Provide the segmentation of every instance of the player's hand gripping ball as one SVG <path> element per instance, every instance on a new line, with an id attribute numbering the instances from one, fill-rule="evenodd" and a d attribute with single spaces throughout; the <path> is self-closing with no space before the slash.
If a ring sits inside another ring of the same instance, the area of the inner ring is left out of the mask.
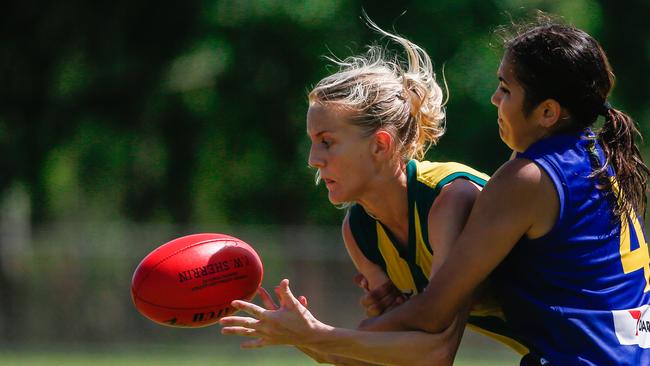
<path id="1" fill-rule="evenodd" d="M 223 317 L 231 314 L 234 310 L 230 305 L 232 301 L 238 299 L 248 301 L 254 297 L 262 282 L 263 272 L 262 262 L 253 248 L 239 239 L 223 234 L 206 233 L 190 235 L 175 239 L 155 249 L 143 259 L 136 269 L 132 278 L 131 293 L 135 306 L 141 314 L 155 322 L 166 326 L 181 327 L 201 327 L 213 324 Z"/>

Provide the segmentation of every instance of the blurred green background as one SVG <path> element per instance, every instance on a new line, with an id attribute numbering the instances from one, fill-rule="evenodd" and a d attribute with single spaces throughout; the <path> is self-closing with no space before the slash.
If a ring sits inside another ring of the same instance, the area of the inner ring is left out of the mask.
<path id="1" fill-rule="evenodd" d="M 344 212 L 329 205 L 324 187 L 314 186 L 313 171 L 307 167 L 308 142 L 305 132 L 306 96 L 312 86 L 334 70 L 322 56 L 344 57 L 363 52 L 366 44 L 382 41 L 359 19 L 363 8 L 380 27 L 393 29 L 423 47 L 434 61 L 439 80 L 445 75 L 450 91 L 446 136 L 427 154 L 430 160 L 458 160 L 491 174 L 510 154 L 498 139 L 495 108 L 488 101 L 497 83 L 495 73 L 502 53 L 493 29 L 538 9 L 557 14 L 595 36 L 608 53 L 618 79 L 611 103 L 636 118 L 645 136 L 650 132 L 650 33 L 648 1 L 562 0 L 449 0 L 427 1 L 257 0 L 152 1 L 140 0 L 39 2 L 11 0 L 0 13 L 0 285 L 0 365 L 138 364 L 226 364 L 285 365 L 314 363 L 289 348 L 239 351 L 237 341 L 220 336 L 218 327 L 184 330 L 160 327 L 139 316 L 130 302 L 130 277 L 136 265 L 150 250 L 174 237 L 197 232 L 223 232 L 240 237 L 257 248 L 265 263 L 265 286 L 273 286 L 283 277 L 291 278 L 294 290 L 309 297 L 312 310 L 322 321 L 353 328 L 363 313 L 357 304 L 360 293 L 350 281 L 354 271 L 342 246 L 338 226 Z M 518 364 L 513 352 L 470 333 L 461 348 L 458 365 Z M 649 147 L 643 146 L 643 154 L 649 162 Z"/>

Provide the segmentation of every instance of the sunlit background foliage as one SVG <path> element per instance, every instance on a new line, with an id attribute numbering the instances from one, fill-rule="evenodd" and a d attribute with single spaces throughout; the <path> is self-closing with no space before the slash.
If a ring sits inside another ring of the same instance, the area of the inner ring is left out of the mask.
<path id="1" fill-rule="evenodd" d="M 3 78 L 0 118 L 0 193 L 23 190 L 29 198 L 32 219 L 37 223 L 61 219 L 125 219 L 138 221 L 324 224 L 338 223 L 341 213 L 331 209 L 322 191 L 315 187 L 306 163 L 307 141 L 304 131 L 307 92 L 313 84 L 333 70 L 322 56 L 331 54 L 342 57 L 361 52 L 369 42 L 385 43 L 367 28 L 360 17 L 362 7 L 382 27 L 394 30 L 423 46 L 434 60 L 440 81 L 444 73 L 450 92 L 447 135 L 429 155 L 430 159 L 461 160 L 491 173 L 508 154 L 498 140 L 495 125 L 495 109 L 489 103 L 501 50 L 492 30 L 537 8 L 552 12 L 596 35 L 609 53 L 619 81 L 612 103 L 632 114 L 647 131 L 649 91 L 647 65 L 650 57 L 649 28 L 644 19 L 647 1 L 620 7 L 621 2 L 587 0 L 569 1 L 419 1 L 397 2 L 319 1 L 135 1 L 97 2 L 63 1 L 46 4 L 15 2 L 3 13 L 0 62 Z"/>

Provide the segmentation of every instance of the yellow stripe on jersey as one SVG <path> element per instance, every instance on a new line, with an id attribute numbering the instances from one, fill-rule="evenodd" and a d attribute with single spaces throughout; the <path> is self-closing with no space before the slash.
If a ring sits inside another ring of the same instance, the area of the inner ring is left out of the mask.
<path id="1" fill-rule="evenodd" d="M 417 176 L 417 180 L 433 188 L 443 188 L 437 186 L 441 183 L 448 183 L 448 179 L 453 177 L 459 173 L 468 173 L 486 181 L 489 180 L 489 176 L 472 168 L 462 164 L 454 162 L 439 163 L 435 162 L 423 161 L 418 163 Z"/>
<path id="2" fill-rule="evenodd" d="M 383 228 L 379 222 L 376 223 L 379 250 L 386 263 L 386 271 L 389 277 L 398 289 L 404 293 L 409 293 L 414 294 L 418 292 L 408 264 L 399 254 Z"/>
<path id="3" fill-rule="evenodd" d="M 418 290 L 410 268 L 406 261 L 401 257 L 382 226 L 377 222 L 378 244 L 379 250 L 386 263 L 386 270 L 389 277 L 398 289 L 404 293 L 413 294 L 417 294 Z M 416 238 L 416 264 L 428 278 L 429 277 L 433 258 L 432 254 L 428 249 L 424 241 L 422 234 L 417 208 L 414 213 L 415 214 Z"/>
<path id="4" fill-rule="evenodd" d="M 420 220 L 417 208 L 417 203 L 415 203 L 414 211 L 415 223 L 416 245 L 416 263 L 427 277 L 428 279 L 431 275 L 431 271 L 433 255 L 428 249 L 426 245 L 422 234 L 422 230 Z"/>

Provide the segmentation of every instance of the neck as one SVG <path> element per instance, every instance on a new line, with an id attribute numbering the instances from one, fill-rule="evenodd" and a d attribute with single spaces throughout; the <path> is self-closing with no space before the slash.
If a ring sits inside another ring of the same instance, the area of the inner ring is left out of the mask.
<path id="1" fill-rule="evenodd" d="M 364 207 L 365 211 L 374 218 L 390 228 L 397 236 L 404 228 L 408 229 L 408 204 L 407 181 L 405 166 L 401 166 L 385 175 L 378 175 L 364 195 L 356 202 Z"/>

